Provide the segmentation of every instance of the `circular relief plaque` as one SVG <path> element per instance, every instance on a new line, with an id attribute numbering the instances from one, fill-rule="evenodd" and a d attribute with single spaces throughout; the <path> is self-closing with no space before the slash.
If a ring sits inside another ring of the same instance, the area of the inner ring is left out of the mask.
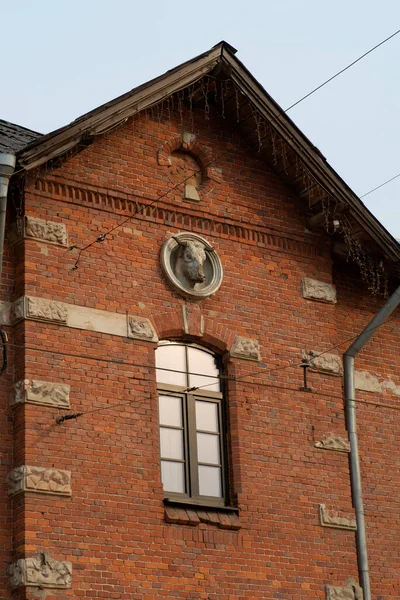
<path id="1" fill-rule="evenodd" d="M 161 250 L 161 265 L 169 281 L 183 294 L 195 298 L 205 298 L 216 292 L 222 283 L 223 273 L 221 262 L 217 253 L 208 241 L 199 235 L 189 232 L 183 232 L 173 236 L 166 241 Z"/>

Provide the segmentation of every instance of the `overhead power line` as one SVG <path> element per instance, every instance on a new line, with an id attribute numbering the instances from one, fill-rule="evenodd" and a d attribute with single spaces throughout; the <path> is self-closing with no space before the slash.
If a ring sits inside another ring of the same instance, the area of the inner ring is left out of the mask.
<path id="1" fill-rule="evenodd" d="M 370 49 L 362 55 L 318 86 L 302 97 L 275 117 L 271 122 L 278 120 L 283 115 L 312 95 L 363 59 L 365 57 L 397 35 L 400 31 L 400 29 L 395 32 Z M 99 235 L 85 246 L 81 248 L 74 245 L 69 248 L 79 250 L 73 269 L 74 270 L 78 269 L 81 256 L 84 252 L 97 243 L 104 242 L 107 236 L 124 225 L 140 213 L 144 207 L 134 211 L 134 213 L 122 221 L 105 232 Z M 228 150 L 217 155 L 206 165 L 201 169 L 194 170 L 183 180 L 167 190 L 151 202 L 146 208 L 155 204 L 185 183 L 195 175 L 202 172 L 204 168 L 209 166 L 227 154 L 230 151 Z M 252 131 L 247 135 L 251 135 Z"/>
<path id="2" fill-rule="evenodd" d="M 300 388 L 289 387 L 265 382 L 243 381 L 245 379 L 252 376 L 263 375 L 293 367 L 294 360 L 292 360 L 286 365 L 280 365 L 267 370 L 261 367 L 242 376 L 236 377 L 226 376 L 222 375 L 218 377 L 197 373 L 188 373 L 191 375 L 195 375 L 213 379 L 213 383 L 187 389 L 184 391 L 196 391 L 216 384 L 214 380 L 240 382 L 253 386 L 299 392 Z M 154 365 L 127 362 L 121 359 L 113 359 L 56 351 L 58 350 L 49 350 L 36 346 L 28 346 L 19 344 L 9 343 L 6 345 L 16 348 L 58 355 L 65 357 L 80 358 L 92 361 L 117 365 L 131 366 L 138 367 L 150 370 L 158 370 L 176 373 L 182 373 L 178 370 L 158 367 Z M 65 421 L 74 419 L 89 414 L 115 409 L 121 406 L 129 405 L 137 400 L 129 400 L 123 402 L 81 412 L 67 414 L 59 417 L 56 420 L 59 424 Z M 341 342 L 314 356 L 311 361 L 339 347 L 352 341 L 358 337 L 358 334 Z M 399 410 L 400 408 L 370 401 L 360 400 L 355 401 Z M 321 397 L 335 399 L 342 399 L 342 396 L 338 396 L 318 391 L 314 391 Z M 396 318 L 394 315 L 382 323 L 369 328 L 368 332 L 379 328 Z M 127 378 L 144 382 L 145 377 L 132 376 Z"/>
<path id="3" fill-rule="evenodd" d="M 379 189 L 391 182 L 399 177 L 400 177 L 400 173 L 389 179 L 384 182 L 366 193 L 365 193 L 362 195 L 358 197 L 363 198 L 374 192 Z"/>
<path id="4" fill-rule="evenodd" d="M 301 98 L 286 109 L 285 108 L 285 112 L 287 112 L 299 104 L 307 98 L 336 78 L 360 61 L 365 57 L 370 54 L 375 50 L 400 33 L 400 29 L 399 29 L 388 37 L 363 54 L 355 60 L 332 76 L 328 79 Z"/>

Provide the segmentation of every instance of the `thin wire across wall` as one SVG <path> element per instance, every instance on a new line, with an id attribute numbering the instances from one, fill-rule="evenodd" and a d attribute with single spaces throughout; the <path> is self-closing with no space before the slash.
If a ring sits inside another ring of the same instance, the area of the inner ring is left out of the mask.
<path id="1" fill-rule="evenodd" d="M 263 382 L 243 381 L 249 377 L 253 376 L 269 374 L 278 371 L 293 368 L 295 362 L 293 358 L 289 364 L 277 366 L 267 370 L 262 367 L 252 371 L 242 376 L 234 377 L 221 375 L 217 377 L 200 373 L 188 373 L 191 375 L 206 377 L 213 379 L 212 383 L 194 388 L 189 388 L 184 391 L 192 391 L 199 390 L 210 385 L 214 385 L 216 380 L 227 381 L 238 383 L 242 383 L 252 386 L 299 392 L 300 388 L 285 386 Z M 74 358 L 79 358 L 96 362 L 136 367 L 151 370 L 160 370 L 175 373 L 182 373 L 178 370 L 158 367 L 154 365 L 127 362 L 121 359 L 116 359 L 104 358 L 65 352 L 44 349 L 38 346 L 29 346 L 10 343 L 6 344 L 11 347 L 31 351 L 38 351 L 49 354 L 53 354 L 65 357 Z M 111 409 L 130 404 L 136 400 L 129 400 L 113 405 L 109 405 L 96 409 L 66 415 L 58 419 L 60 423 L 67 420 L 74 419 L 85 415 Z M 352 341 L 358 337 L 358 334 L 343 341 L 312 357 L 311 362 L 321 356 L 339 347 Z M 342 396 L 338 396 L 317 391 L 310 392 L 318 395 L 319 397 L 344 400 Z M 395 320 L 395 316 L 392 316 L 383 323 L 368 329 L 367 331 L 372 331 L 381 327 L 391 321 Z M 355 400 L 358 402 L 380 406 L 381 404 L 375 402 L 362 400 Z M 141 381 L 146 381 L 145 376 L 141 377 L 132 376 L 126 378 Z M 382 406 L 400 410 L 400 407 L 396 407 L 382 404 Z"/>

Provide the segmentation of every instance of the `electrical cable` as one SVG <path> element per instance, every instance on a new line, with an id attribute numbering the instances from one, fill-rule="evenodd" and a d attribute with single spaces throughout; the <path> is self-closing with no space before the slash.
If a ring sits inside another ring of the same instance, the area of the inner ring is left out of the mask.
<path id="1" fill-rule="evenodd" d="M 91 356 L 54 350 L 54 349 L 49 350 L 38 346 L 29 346 L 22 344 L 18 344 L 7 342 L 7 346 L 30 351 L 41 351 L 48 354 L 54 354 L 60 356 L 72 358 L 79 358 L 104 363 L 136 367 L 152 370 L 157 370 L 180 374 L 183 371 L 176 369 L 166 368 L 148 364 L 127 362 L 122 359 L 114 359 Z M 201 373 L 189 372 L 188 374 L 194 376 L 199 376 L 213 379 L 213 383 L 206 385 L 214 385 L 216 380 L 224 380 L 229 379 L 236 381 L 259 374 L 268 374 L 278 370 L 282 370 L 293 367 L 294 359 L 291 359 L 290 364 L 277 366 L 264 371 L 263 367 L 254 370 L 247 374 L 237 378 L 232 378 L 222 375 L 217 377 L 212 375 L 208 375 Z M 326 353 L 330 352 L 335 349 L 356 339 L 359 333 L 317 354 L 310 359 L 311 362 Z M 368 329 L 366 332 L 372 331 L 379 328 L 388 323 L 396 319 L 395 314 L 382 323 L 373 327 Z"/>
<path id="2" fill-rule="evenodd" d="M 359 197 L 359 198 L 363 198 L 374 192 L 379 189 L 391 182 L 399 177 L 400 177 L 400 173 L 387 180 L 381 184 L 360 196 Z"/>
<path id="3" fill-rule="evenodd" d="M 119 358 L 115 360 L 63 352 L 52 350 L 47 350 L 42 348 L 8 343 L 9 347 L 20 348 L 27 350 L 40 351 L 47 353 L 102 362 L 130 366 L 140 367 L 151 370 L 159 370 L 177 373 L 181 373 L 181 371 L 172 369 L 159 367 L 137 363 L 128 363 Z M 282 370 L 293 367 L 293 359 L 289 365 L 283 365 L 270 369 L 267 371 L 259 369 L 240 377 L 221 376 L 217 377 L 198 373 L 190 373 L 188 374 L 211 378 L 214 380 L 212 384 L 207 384 L 193 389 L 189 388 L 183 391 L 183 393 L 196 390 L 211 385 L 215 385 L 215 380 L 239 382 L 248 377 L 255 375 L 264 375 L 278 370 Z M 128 405 L 136 400 L 128 400 L 114 405 L 110 405 L 97 409 L 61 416 L 56 419 L 57 423 L 60 424 L 66 420 L 75 419 L 81 416 L 115 408 L 124 405 Z M 296 388 L 262 382 L 245 382 L 247 385 L 299 392 L 301 388 Z M 320 353 L 312 358 L 313 360 L 326 353 L 336 348 L 357 338 L 358 334 Z M 323 397 L 334 399 L 343 399 L 343 397 L 314 391 L 304 393 L 313 393 Z M 380 327 L 395 319 L 394 315 L 384 322 L 369 329 L 371 331 Z M 380 403 L 355 399 L 358 402 L 375 405 L 382 405 Z M 148 381 L 143 377 L 128 377 L 128 379 L 132 379 L 140 381 Z M 387 408 L 400 408 L 382 404 Z"/>
<path id="4" fill-rule="evenodd" d="M 356 339 L 359 336 L 357 335 L 342 341 L 336 345 L 329 348 L 328 349 L 317 354 L 308 359 L 302 359 L 308 362 L 310 367 L 312 368 L 312 362 L 321 356 L 334 350 L 338 348 L 344 344 L 346 344 Z M 364 332 L 367 333 L 374 330 L 391 321 L 395 319 L 394 315 L 382 323 L 376 326 L 369 328 Z M 190 392 L 205 388 L 215 384 L 212 383 L 186 389 L 185 392 Z M 282 369 L 288 368 L 292 365 L 294 361 L 292 360 L 290 365 L 285 365 L 281 367 L 277 367 L 272 369 L 268 371 L 263 371 L 263 374 Z M 260 373 L 259 369 L 241 377 L 235 378 L 235 381 L 238 381 L 246 377 Z"/>
<path id="5" fill-rule="evenodd" d="M 351 63 L 318 86 L 301 98 L 286 109 L 285 108 L 285 112 L 287 112 L 293 108 L 320 89 L 353 66 L 375 50 L 400 33 L 400 29 L 395 32 L 385 39 L 363 54 Z"/>
<path id="6" fill-rule="evenodd" d="M 400 30 L 398 30 L 369 50 L 321 84 L 287 108 L 269 122 L 272 123 L 286 113 L 309 97 L 364 58 L 375 50 L 400 33 Z M 70 247 L 70 250 L 76 249 L 80 250 L 72 270 L 78 270 L 81 254 L 97 243 L 104 241 L 107 236 L 128 222 L 141 212 L 142 208 L 140 211 L 136 211 L 131 215 L 119 223 L 100 235 L 86 246 L 79 248 L 75 245 Z M 147 207 L 153 205 L 185 183 L 195 175 L 201 173 L 206 168 L 227 154 L 230 151 L 228 150 L 214 157 L 211 161 L 200 169 L 194 170 L 186 178 L 169 189 L 151 202 Z M 256 130 L 252 130 L 242 141 L 246 140 Z"/>

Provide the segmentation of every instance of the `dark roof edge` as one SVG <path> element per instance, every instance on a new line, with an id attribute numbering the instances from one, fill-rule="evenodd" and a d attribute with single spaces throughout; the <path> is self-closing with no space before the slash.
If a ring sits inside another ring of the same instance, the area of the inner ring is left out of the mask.
<path id="1" fill-rule="evenodd" d="M 250 100 L 268 120 L 272 121 L 286 141 L 301 158 L 323 187 L 341 199 L 348 207 L 354 211 L 354 215 L 360 224 L 388 254 L 391 260 L 400 263 L 400 245 L 397 241 L 369 210 L 355 193 L 328 162 L 320 151 L 312 143 L 285 112 L 241 62 L 241 61 L 223 48 L 222 55 L 223 60 L 227 62 L 231 68 L 231 76 Z"/>
<path id="2" fill-rule="evenodd" d="M 141 94 L 147 97 L 157 93 L 159 87 L 164 92 L 164 96 L 185 88 L 213 69 L 216 63 L 221 56 L 224 48 L 234 48 L 225 42 L 221 42 L 210 50 L 201 54 L 193 59 L 187 61 L 157 77 L 98 107 L 76 119 L 69 124 L 45 135 L 24 147 L 18 154 L 19 162 L 21 166 L 28 170 L 38 166 L 49 159 L 46 150 L 50 149 L 53 144 L 57 145 L 57 139 L 62 138 L 64 148 L 66 139 L 79 141 L 86 132 L 90 131 L 92 125 L 98 126 L 105 123 L 104 129 L 109 126 L 109 119 L 113 117 L 113 108 L 118 106 L 118 115 L 115 120 L 115 124 L 124 120 L 123 112 L 129 111 L 131 115 L 142 110 L 147 107 L 141 105 L 135 108 L 135 103 L 139 102 Z M 164 90 L 163 82 L 170 82 L 173 89 Z M 148 106 L 155 103 L 149 99 Z M 126 105 L 122 113 L 121 104 Z M 93 131 L 94 134 L 102 132 Z"/>
<path id="3" fill-rule="evenodd" d="M 377 242 L 389 259 L 396 263 L 400 263 L 400 244 L 372 214 L 344 181 L 329 164 L 320 152 L 302 132 L 235 55 L 236 51 L 230 44 L 222 41 L 208 51 L 176 67 L 121 96 L 87 113 L 70 124 L 39 138 L 22 149 L 17 155 L 20 166 L 28 170 L 34 168 L 74 147 L 86 136 L 97 136 L 133 115 L 159 102 L 166 96 L 185 88 L 194 83 L 213 70 L 217 63 L 222 62 L 229 68 L 232 80 L 238 85 L 242 92 L 267 120 L 273 121 L 274 126 L 287 143 L 298 155 L 320 185 L 349 207 L 362 228 Z"/>

